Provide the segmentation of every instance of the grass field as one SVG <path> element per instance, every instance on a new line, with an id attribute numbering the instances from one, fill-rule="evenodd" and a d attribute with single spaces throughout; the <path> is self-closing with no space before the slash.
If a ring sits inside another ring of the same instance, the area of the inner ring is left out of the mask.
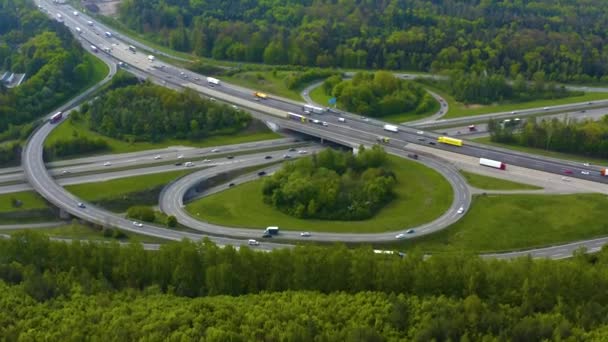
<path id="1" fill-rule="evenodd" d="M 155 188 L 168 183 L 173 180 L 186 174 L 193 172 L 192 170 L 182 170 L 176 171 L 130 177 L 100 182 L 71 185 L 65 186 L 66 190 L 83 199 L 89 201 L 97 201 L 107 199 L 116 198 L 123 195 Z"/>
<path id="2" fill-rule="evenodd" d="M 383 121 L 394 123 L 400 123 L 420 119 L 433 114 L 439 110 L 440 106 L 439 102 L 435 101 L 433 107 L 426 112 L 420 114 L 416 114 L 412 112 L 395 114 L 378 118 Z M 320 86 L 313 89 L 309 94 L 309 95 L 313 101 L 321 105 L 326 106 L 328 105 L 328 101 L 331 97 L 325 94 L 322 87 Z"/>
<path id="3" fill-rule="evenodd" d="M 441 215 L 450 205 L 454 194 L 449 184 L 439 173 L 420 164 L 403 159 L 391 157 L 390 161 L 392 168 L 395 172 L 400 183 L 395 190 L 397 198 L 379 212 L 374 218 L 362 221 L 331 221 L 298 219 L 287 215 L 263 203 L 261 193 L 262 181 L 253 181 L 191 203 L 186 208 L 192 216 L 212 223 L 235 226 L 264 228 L 268 226 L 278 226 L 286 230 L 326 231 L 339 232 L 378 232 L 398 230 L 431 221 Z"/>
<path id="4" fill-rule="evenodd" d="M 165 243 L 169 241 L 158 238 L 134 233 L 123 231 L 126 238 L 118 239 L 111 237 L 105 237 L 103 231 L 82 224 L 77 223 L 75 224 L 71 224 L 51 228 L 35 229 L 38 231 L 51 237 L 63 238 L 79 240 L 107 241 L 135 242 L 140 243 Z M 15 230 L 3 230 L 2 233 L 6 234 L 10 234 L 27 230 L 25 229 L 17 229 Z"/>
<path id="5" fill-rule="evenodd" d="M 89 82 L 81 89 L 85 90 L 91 87 L 99 82 L 105 78 L 108 75 L 109 71 L 108 67 L 102 60 L 90 53 L 86 53 L 83 57 L 87 60 L 93 65 L 93 74 Z"/>
<path id="6" fill-rule="evenodd" d="M 47 204 L 43 198 L 33 191 L 24 191 L 22 192 L 3 194 L 0 195 L 0 212 L 9 212 L 22 211 L 36 209 L 42 209 L 47 208 Z M 18 200 L 22 202 L 22 206 L 18 208 L 12 207 L 12 200 L 13 198 Z"/>
<path id="7" fill-rule="evenodd" d="M 471 208 L 460 221 L 443 231 L 417 239 L 378 247 L 385 249 L 393 248 L 404 251 L 413 247 L 418 247 L 425 252 L 467 251 L 476 252 L 493 252 L 508 251 L 560 244 L 579 240 L 608 235 L 608 211 L 604 209 L 608 204 L 608 196 L 597 194 L 579 194 L 575 195 L 497 195 L 475 196 Z"/>
<path id="8" fill-rule="evenodd" d="M 300 95 L 300 91 L 304 88 L 302 87 L 297 89 L 291 90 L 286 87 L 284 80 L 287 74 L 291 73 L 291 71 L 246 71 L 230 76 L 223 76 L 222 80 L 244 87 L 259 91 L 277 95 L 283 97 L 297 101 L 302 101 L 302 97 Z"/>
<path id="9" fill-rule="evenodd" d="M 470 185 L 479 189 L 492 190 L 535 190 L 542 189 L 542 187 L 509 181 L 507 180 L 472 173 L 460 170 L 460 172 L 465 178 Z"/>
<path id="10" fill-rule="evenodd" d="M 588 162 L 593 164 L 600 165 L 608 164 L 608 160 L 588 157 L 564 153 L 559 152 L 549 151 L 542 149 L 507 144 L 492 142 L 490 141 L 490 137 L 483 137 L 481 138 L 473 139 L 474 141 L 485 144 L 504 148 L 527 153 L 541 155 L 543 156 L 561 159 L 575 161 L 585 163 L 583 162 Z"/>
<path id="11" fill-rule="evenodd" d="M 200 147 L 217 146 L 275 139 L 280 138 L 280 135 L 271 131 L 258 122 L 254 123 L 252 127 L 248 128 L 246 131 L 236 135 L 227 136 L 214 136 L 201 141 L 179 140 L 166 140 L 159 143 L 141 142 L 131 143 L 101 135 L 88 129 L 84 124 L 72 122 L 72 120 L 67 120 L 54 129 L 45 142 L 46 148 L 59 139 L 72 136 L 74 131 L 83 136 L 87 136 L 91 138 L 100 138 L 106 141 L 110 147 L 110 153 L 123 153 L 164 148 L 170 146 L 187 146 Z M 81 155 L 76 155 L 69 158 L 83 157 Z"/>

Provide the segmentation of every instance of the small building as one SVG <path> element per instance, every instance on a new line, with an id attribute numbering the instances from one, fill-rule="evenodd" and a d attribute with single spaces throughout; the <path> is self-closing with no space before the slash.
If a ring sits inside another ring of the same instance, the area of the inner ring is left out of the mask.
<path id="1" fill-rule="evenodd" d="M 26 74 L 18 74 L 7 71 L 5 72 L 0 72 L 1 76 L 0 81 L 5 87 L 9 88 L 13 88 L 19 86 L 24 81 Z"/>

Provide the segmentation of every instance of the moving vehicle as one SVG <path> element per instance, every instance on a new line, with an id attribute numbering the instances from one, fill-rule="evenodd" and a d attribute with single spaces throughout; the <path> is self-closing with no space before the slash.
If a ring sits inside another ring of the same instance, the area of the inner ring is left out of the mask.
<path id="1" fill-rule="evenodd" d="M 328 125 L 328 123 L 324 121 L 323 123 L 322 121 L 322 125 L 325 127 L 329 126 Z"/>
<path id="2" fill-rule="evenodd" d="M 588 171 L 583 170 L 582 172 L 581 170 L 581 174 L 585 175 L 589 175 L 591 173 Z"/>
<path id="3" fill-rule="evenodd" d="M 308 152 L 305 150 L 300 150 L 296 153 L 301 154 L 305 154 Z"/>
<path id="4" fill-rule="evenodd" d="M 266 232 L 272 235 L 278 235 L 279 233 L 279 227 L 275 226 L 270 226 L 266 228 L 265 232 Z"/>
<path id="5" fill-rule="evenodd" d="M 564 173 L 567 174 L 573 174 L 573 172 L 574 171 L 570 170 L 566 169 L 568 170 L 564 170 Z"/>
<path id="6" fill-rule="evenodd" d="M 272 156 L 268 155 L 267 156 L 266 155 L 264 159 L 272 159 Z"/>
<path id="7" fill-rule="evenodd" d="M 112 33 L 107 31 L 106 30 L 105 35 L 106 37 L 111 38 L 112 37 Z"/>
<path id="8" fill-rule="evenodd" d="M 390 139 L 386 137 L 380 137 L 382 136 L 378 137 L 377 136 L 377 141 L 381 143 L 388 144 L 390 141 Z"/>
<path id="9" fill-rule="evenodd" d="M 103 166 L 111 166 L 111 162 L 108 161 L 104 163 Z"/>
<path id="10" fill-rule="evenodd" d="M 183 164 L 185 165 L 183 166 L 190 167 L 194 166 L 195 165 L 191 162 L 187 162 Z"/>
<path id="11" fill-rule="evenodd" d="M 136 52 L 136 48 L 132 45 L 129 45 L 128 49 L 134 53 Z"/>
<path id="12" fill-rule="evenodd" d="M 253 246 L 258 246 L 260 244 L 257 240 L 251 239 L 248 240 L 248 245 Z"/>
<path id="13" fill-rule="evenodd" d="M 235 157 L 231 155 L 229 155 L 225 158 L 229 159 L 233 159 Z"/>
<path id="14" fill-rule="evenodd" d="M 457 146 L 461 146 L 463 145 L 463 141 L 462 140 L 444 136 L 439 136 L 437 142 L 452 145 Z"/>
<path id="15" fill-rule="evenodd" d="M 257 173 L 258 176 L 262 176 L 266 175 L 266 172 L 265 171 L 261 171 Z"/>
<path id="16" fill-rule="evenodd" d="M 74 11 L 73 14 L 74 16 L 78 16 L 80 14 L 76 11 Z"/>
<path id="17" fill-rule="evenodd" d="M 345 122 L 347 121 L 343 118 L 341 117 L 337 119 L 339 120 L 337 121 L 341 122 Z"/>
<path id="18" fill-rule="evenodd" d="M 304 123 L 306 123 L 308 122 L 308 118 L 302 115 L 297 114 L 289 112 L 288 113 L 287 112 L 289 120 L 290 119 Z"/>
<path id="19" fill-rule="evenodd" d="M 411 234 L 415 233 L 415 230 L 414 229 L 410 229 L 406 231 L 407 234 Z"/>
<path id="20" fill-rule="evenodd" d="M 76 32 L 79 34 L 83 33 L 82 32 L 82 31 L 79 27 L 75 27 Z"/>
<path id="21" fill-rule="evenodd" d="M 325 109 L 323 108 L 310 105 L 307 104 L 302 107 L 303 111 L 308 112 L 306 111 L 318 114 L 321 114 L 325 112 Z"/>
<path id="22" fill-rule="evenodd" d="M 98 52 L 98 50 L 96 46 L 92 45 L 91 46 L 91 50 L 94 52 Z"/>
<path id="23" fill-rule="evenodd" d="M 182 159 L 185 157 L 183 156 L 185 155 L 181 154 L 177 156 L 177 159 Z"/>
<path id="24" fill-rule="evenodd" d="M 397 133 L 399 131 L 397 126 L 393 125 L 385 124 L 383 127 L 384 130 L 389 131 L 395 133 Z"/>
<path id="25" fill-rule="evenodd" d="M 505 170 L 506 168 L 506 164 L 502 163 L 503 162 L 488 159 L 484 158 L 480 158 L 480 165 L 496 168 L 501 170 Z"/>
<path id="26" fill-rule="evenodd" d="M 604 168 L 600 171 L 600 174 L 603 176 L 608 176 L 608 169 Z"/>
<path id="27" fill-rule="evenodd" d="M 300 236 L 303 237 L 310 237 L 311 235 L 311 233 L 309 232 L 304 232 L 300 233 Z"/>
<path id="28" fill-rule="evenodd" d="M 254 92 L 253 95 L 257 98 L 263 99 L 267 99 L 268 97 L 268 95 L 264 93 L 258 92 Z"/>
<path id="29" fill-rule="evenodd" d="M 420 130 L 416 132 L 417 134 L 422 135 L 424 134 L 424 132 Z"/>
<path id="30" fill-rule="evenodd" d="M 54 124 L 60 121 L 63 117 L 63 112 L 60 111 L 51 116 L 50 121 L 51 124 Z"/>
<path id="31" fill-rule="evenodd" d="M 469 125 L 468 128 L 470 132 L 477 131 L 477 129 L 475 125 Z"/>
<path id="32" fill-rule="evenodd" d="M 163 158 L 159 155 L 157 155 L 153 158 L 156 160 L 162 159 Z"/>
<path id="33" fill-rule="evenodd" d="M 143 226 L 143 224 L 136 221 L 133 221 L 132 223 L 134 226 L 141 227 Z"/>
<path id="34" fill-rule="evenodd" d="M 155 59 L 156 58 L 152 55 L 148 55 L 147 58 L 150 62 L 153 62 Z"/>
<path id="35" fill-rule="evenodd" d="M 402 239 L 406 237 L 406 235 L 402 233 L 398 234 L 394 237 L 397 239 Z"/>
<path id="36" fill-rule="evenodd" d="M 87 21 L 87 25 L 89 26 L 93 26 L 94 23 L 91 21 Z"/>
<path id="37" fill-rule="evenodd" d="M 220 84 L 220 80 L 212 77 L 207 77 L 207 81 L 210 86 L 219 86 Z"/>
<path id="38" fill-rule="evenodd" d="M 220 151 L 220 150 L 216 148 L 217 149 L 212 149 L 211 152 L 216 153 Z"/>
<path id="39" fill-rule="evenodd" d="M 463 206 L 462 208 L 461 206 L 457 211 L 458 214 L 463 214 L 464 210 Z"/>
<path id="40" fill-rule="evenodd" d="M 408 154 L 407 156 L 410 158 L 418 160 L 416 159 L 418 159 L 418 155 L 416 154 Z"/>
<path id="41" fill-rule="evenodd" d="M 84 203 L 80 202 L 76 205 L 80 208 L 84 208 L 82 209 L 86 208 L 86 205 Z"/>

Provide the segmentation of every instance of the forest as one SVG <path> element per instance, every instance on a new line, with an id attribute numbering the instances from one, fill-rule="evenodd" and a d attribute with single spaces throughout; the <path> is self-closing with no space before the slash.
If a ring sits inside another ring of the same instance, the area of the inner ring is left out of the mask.
<path id="1" fill-rule="evenodd" d="M 518 75 L 511 84 L 504 76 L 497 74 L 489 74 L 465 73 L 461 71 L 452 71 L 447 79 L 426 79 L 422 78 L 416 81 L 426 84 L 432 85 L 447 92 L 454 97 L 457 101 L 467 104 L 485 104 L 512 102 L 523 102 L 542 99 L 556 99 L 571 96 L 583 95 L 582 91 L 569 91 L 563 86 L 558 86 L 554 81 L 546 82 L 544 73 L 538 72 L 534 74 L 531 81 L 527 81 L 522 75 Z"/>
<path id="2" fill-rule="evenodd" d="M 208 341 L 314 341 L 531 341 L 550 340 L 573 341 L 603 341 L 608 333 L 608 292 L 601 290 L 608 286 L 608 253 L 605 249 L 593 255 L 578 253 L 571 259 L 555 261 L 525 258 L 508 261 L 486 259 L 458 252 L 435 255 L 428 258 L 418 251 L 410 249 L 406 256 L 375 254 L 369 246 L 350 249 L 342 245 L 318 247 L 304 246 L 262 253 L 246 248 L 218 247 L 208 241 L 197 242 L 183 241 L 164 244 L 158 251 L 147 251 L 137 244 L 121 246 L 117 243 L 56 242 L 39 233 L 25 231 L 0 242 L 0 334 L 8 340 L 147 340 L 151 341 L 196 340 L 203 337 Z"/>
<path id="3" fill-rule="evenodd" d="M 490 121 L 488 126 L 492 141 L 542 149 L 599 158 L 608 158 L 608 116 L 604 116 L 600 121 L 568 119 L 564 121 L 555 118 L 538 120 L 532 117 L 521 127 L 506 126 L 496 121 Z"/>
<path id="4" fill-rule="evenodd" d="M 344 80 L 338 75 L 331 76 L 324 81 L 323 89 L 326 94 L 335 97 L 339 107 L 345 110 L 369 116 L 376 117 L 412 112 L 418 114 L 428 111 L 434 107 L 436 101 L 426 90 L 416 83 L 399 79 L 391 73 L 384 71 L 373 73 L 357 72 L 351 80 Z"/>
<path id="5" fill-rule="evenodd" d="M 203 99 L 193 91 L 179 92 L 146 82 L 141 84 L 117 88 L 106 92 L 90 103 L 82 106 L 80 112 L 71 115 L 72 120 L 84 122 L 89 129 L 107 136 L 127 141 L 147 141 L 156 142 L 166 139 L 186 139 L 199 140 L 216 134 L 230 134 L 238 132 L 246 127 L 251 122 L 251 117 L 245 112 L 233 108 L 224 104 L 219 104 L 211 100 Z"/>
<path id="6" fill-rule="evenodd" d="M 397 182 L 394 172 L 387 168 L 387 153 L 380 147 L 376 145 L 370 149 L 360 148 L 359 153 L 355 156 L 350 152 L 344 152 L 327 149 L 315 154 L 310 158 L 303 158 L 294 162 L 288 163 L 270 177 L 265 179 L 262 190 L 264 201 L 285 213 L 300 218 L 312 218 L 332 220 L 361 220 L 371 217 L 394 197 L 392 188 Z"/>
<path id="7" fill-rule="evenodd" d="M 548 80 L 588 82 L 606 79 L 608 68 L 607 36 L 604 20 L 608 15 L 608 9 L 602 0 L 586 0 L 582 6 L 579 0 L 554 1 L 548 0 L 514 1 L 466 1 L 452 0 L 440 1 L 408 0 L 366 1 L 342 0 L 270 0 L 260 1 L 238 0 L 231 1 L 211 0 L 202 1 L 126 0 L 120 3 L 119 19 L 129 27 L 175 50 L 193 52 L 198 56 L 257 63 L 367 69 L 393 69 L 427 71 L 459 70 L 478 73 L 489 72 L 513 79 L 521 74 L 528 80 L 537 72 L 544 72 Z"/>
<path id="8" fill-rule="evenodd" d="M 27 74 L 24 82 L 18 87 L 10 89 L 0 85 L 0 133 L 11 129 L 15 134 L 7 138 L 16 138 L 20 131 L 13 126 L 25 124 L 48 113 L 61 103 L 81 90 L 92 78 L 94 71 L 90 59 L 85 58 L 86 53 L 71 34 L 66 26 L 50 19 L 44 14 L 35 8 L 33 2 L 22 0 L 0 0 L 0 71 L 8 71 Z"/>

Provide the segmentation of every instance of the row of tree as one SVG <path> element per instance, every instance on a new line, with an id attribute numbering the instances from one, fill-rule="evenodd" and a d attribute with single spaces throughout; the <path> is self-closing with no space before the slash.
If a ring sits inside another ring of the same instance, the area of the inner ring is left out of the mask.
<path id="1" fill-rule="evenodd" d="M 556 118 L 549 120 L 536 120 L 533 118 L 527 121 L 523 127 L 509 126 L 496 121 L 491 121 L 488 128 L 490 132 L 492 141 L 498 142 L 515 144 L 529 147 L 601 158 L 608 158 L 608 116 L 604 116 L 601 120 L 596 121 L 590 120 L 586 120 L 578 121 L 573 119 L 561 120 Z"/>
<path id="2" fill-rule="evenodd" d="M 252 119 L 247 113 L 224 104 L 220 104 L 207 99 L 203 99 L 196 93 L 192 91 L 179 92 L 146 82 L 142 84 L 131 85 L 110 90 L 88 104 L 83 105 L 80 112 L 71 115 L 72 120 L 84 122 L 90 129 L 106 136 L 129 141 L 159 141 L 165 139 L 190 139 L 197 140 L 214 135 L 235 133 L 246 127 Z"/>
<path id="3" fill-rule="evenodd" d="M 5 131 L 12 125 L 22 125 L 49 112 L 61 103 L 81 90 L 95 76 L 91 58 L 86 58 L 86 53 L 73 37 L 66 26 L 51 20 L 44 14 L 35 8 L 33 2 L 25 0 L 0 0 L 0 71 L 9 71 L 26 74 L 26 80 L 17 88 L 7 88 L 0 83 L 0 133 Z"/>
<path id="4" fill-rule="evenodd" d="M 338 75 L 327 78 L 323 84 L 323 89 L 327 95 L 335 96 L 339 107 L 345 110 L 362 114 L 367 116 L 378 117 L 396 114 L 409 113 L 421 114 L 429 111 L 436 107 L 437 102 L 426 90 L 416 83 L 399 79 L 391 73 L 383 71 L 373 73 L 356 73 L 352 80 L 344 80 Z"/>
<path id="5" fill-rule="evenodd" d="M 393 193 L 392 189 L 396 182 L 395 174 L 387 168 L 387 153 L 377 145 L 370 149 L 360 148 L 358 155 L 354 156 L 349 152 L 341 152 L 328 149 L 315 154 L 310 158 L 305 158 L 285 165 L 282 169 L 265 179 L 262 192 L 265 202 L 290 215 L 300 218 L 313 218 L 335 220 L 362 220 L 372 216 L 393 198 Z"/>
<path id="6" fill-rule="evenodd" d="M 151 340 L 165 340 L 169 337 L 195 339 L 202 334 L 210 340 L 214 337 L 226 339 L 231 335 L 233 340 L 273 340 L 290 337 L 299 340 L 358 340 L 477 341 L 481 340 L 500 341 L 573 340 L 602 340 L 608 331 L 608 292 L 600 290 L 608 286 L 608 252 L 604 250 L 594 255 L 577 254 L 573 259 L 556 261 L 523 258 L 511 261 L 492 260 L 461 253 L 436 255 L 429 258 L 412 249 L 405 257 L 374 253 L 371 248 L 348 249 L 341 245 L 321 247 L 305 246 L 262 253 L 245 248 L 218 247 L 208 242 L 195 243 L 186 241 L 165 244 L 157 251 L 145 251 L 141 245 L 100 244 L 89 242 L 53 242 L 39 233 L 16 233 L 10 240 L 0 240 L 0 312 L 9 313 L 0 315 L 0 336 L 13 340 L 19 333 L 36 340 L 43 336 L 59 340 L 79 340 L 97 336 L 102 340 L 132 340 L 145 335 Z M 222 296 L 190 300 L 173 296 L 212 296 L 217 295 L 240 295 L 236 298 Z"/>
<path id="7" fill-rule="evenodd" d="M 447 80 L 435 79 L 420 79 L 421 82 L 433 85 L 448 92 L 458 101 L 467 104 L 487 104 L 505 102 L 522 102 L 541 99 L 556 99 L 571 96 L 583 95 L 583 92 L 568 91 L 564 86 L 559 86 L 554 82 L 546 82 L 544 73 L 540 72 L 535 73 L 531 81 L 526 81 L 522 75 L 518 75 L 513 82 L 509 82 L 503 75 L 483 73 L 479 74 L 475 73 L 465 73 L 461 71 L 456 71 L 449 73 Z"/>
<path id="8" fill-rule="evenodd" d="M 316 0 L 300 1 L 267 0 L 263 2 L 238 0 L 228 2 L 216 0 L 200 1 L 166 1 L 124 0 L 119 9 L 120 20 L 131 28 L 155 38 L 160 42 L 180 51 L 192 51 L 200 56 L 260 63 L 367 69 L 443 70 L 452 69 L 481 73 L 487 71 L 512 78 L 522 73 L 527 79 L 540 70 L 551 80 L 586 81 L 604 79 L 608 72 L 608 51 L 603 19 L 608 15 L 608 11 L 601 0 L 589 0 L 582 7 L 577 0 L 554 2 L 538 0 L 517 2 L 487 1 L 464 2 L 455 0 L 432 2 L 421 0 L 353 1 Z"/>

